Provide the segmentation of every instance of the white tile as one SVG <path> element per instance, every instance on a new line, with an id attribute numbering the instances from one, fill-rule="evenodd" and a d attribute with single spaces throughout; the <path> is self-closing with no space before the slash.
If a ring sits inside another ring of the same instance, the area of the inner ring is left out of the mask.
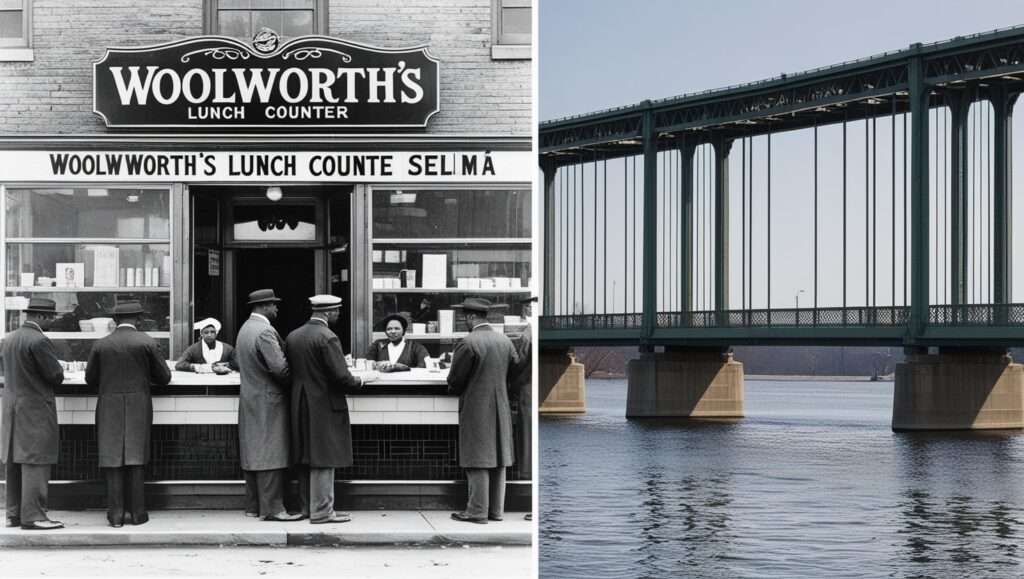
<path id="1" fill-rule="evenodd" d="M 350 397 L 349 400 L 350 409 L 360 411 L 393 412 L 397 410 L 397 398 L 392 396 L 363 396 L 361 397 Z"/>
<path id="2" fill-rule="evenodd" d="M 87 400 L 83 397 L 64 397 L 64 410 L 73 411 L 83 411 L 88 409 Z"/>
<path id="3" fill-rule="evenodd" d="M 185 424 L 233 424 L 237 423 L 237 413 L 229 411 L 223 412 L 193 412 L 184 413 L 180 412 L 176 413 L 183 419 Z"/>
<path id="4" fill-rule="evenodd" d="M 64 410 L 64 397 L 58 396 L 59 397 L 55 397 L 55 408 L 58 412 Z"/>
<path id="5" fill-rule="evenodd" d="M 383 424 L 423 424 L 423 413 L 419 412 L 391 412 L 383 414 Z"/>
<path id="6" fill-rule="evenodd" d="M 57 411 L 58 424 L 72 424 L 72 412 L 68 411 Z"/>
<path id="7" fill-rule="evenodd" d="M 233 397 L 232 398 L 232 410 L 237 411 L 239 408 L 239 400 L 237 396 Z"/>
<path id="8" fill-rule="evenodd" d="M 234 404 L 231 398 L 225 397 L 199 396 L 193 397 L 182 396 L 175 399 L 175 410 L 184 411 L 221 412 L 235 410 Z"/>
<path id="9" fill-rule="evenodd" d="M 73 411 L 71 414 L 71 424 L 80 425 L 95 424 L 95 413 L 91 411 Z"/>
<path id="10" fill-rule="evenodd" d="M 421 412 L 425 411 L 430 412 L 434 411 L 434 400 L 432 396 L 402 396 L 397 398 L 397 411 L 416 411 Z"/>
<path id="11" fill-rule="evenodd" d="M 152 398 L 154 412 L 155 411 L 173 411 L 175 408 L 175 399 L 172 397 L 167 397 L 161 396 Z"/>
<path id="12" fill-rule="evenodd" d="M 87 405 L 87 409 L 91 411 L 95 411 L 97 406 L 98 397 L 88 397 L 86 399 Z"/>
<path id="13" fill-rule="evenodd" d="M 459 406 L 459 398 L 452 396 L 436 396 L 434 399 L 434 411 L 453 412 L 458 412 Z"/>
<path id="14" fill-rule="evenodd" d="M 382 424 L 384 413 L 380 412 L 372 412 L 350 411 L 350 420 L 352 424 Z"/>
<path id="15" fill-rule="evenodd" d="M 166 411 L 154 411 L 153 416 L 153 424 L 180 424 L 178 413 Z"/>
<path id="16" fill-rule="evenodd" d="M 428 415 L 429 424 L 457 425 L 459 422 L 458 412 L 435 412 Z"/>

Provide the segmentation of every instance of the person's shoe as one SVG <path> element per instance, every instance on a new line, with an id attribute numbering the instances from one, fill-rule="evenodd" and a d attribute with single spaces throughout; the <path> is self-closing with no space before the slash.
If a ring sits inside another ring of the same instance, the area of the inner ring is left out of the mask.
<path id="1" fill-rule="evenodd" d="M 277 514 L 268 516 L 261 519 L 264 521 L 287 522 L 291 522 L 300 520 L 302 516 L 301 514 L 295 514 L 293 515 L 286 512 L 282 512 Z"/>
<path id="2" fill-rule="evenodd" d="M 346 523 L 351 521 L 351 517 L 344 513 L 335 513 L 330 517 L 325 519 L 317 520 L 310 520 L 311 524 L 319 524 L 342 523 Z"/>
<path id="3" fill-rule="evenodd" d="M 149 518 L 148 513 L 141 513 L 143 514 L 133 516 L 131 521 L 127 521 L 134 525 L 142 525 L 148 522 Z"/>
<path id="4" fill-rule="evenodd" d="M 531 521 L 533 520 L 532 513 L 528 513 L 524 516 L 524 520 Z"/>
<path id="5" fill-rule="evenodd" d="M 6 519 L 5 527 L 9 528 L 13 528 L 20 527 L 21 523 L 20 518 L 12 518 L 10 517 Z"/>
<path id="6" fill-rule="evenodd" d="M 64 528 L 64 524 L 60 521 L 44 520 L 34 521 L 21 524 L 20 528 L 26 530 L 51 530 Z"/>
<path id="7" fill-rule="evenodd" d="M 472 517 L 463 512 L 458 512 L 450 514 L 453 520 L 464 522 L 468 522 L 480 524 L 487 524 L 487 518 L 478 518 Z"/>
<path id="8" fill-rule="evenodd" d="M 244 513 L 246 517 L 258 518 L 259 516 L 259 512 L 245 511 L 245 513 Z"/>
<path id="9" fill-rule="evenodd" d="M 503 517 L 494 516 L 495 515 L 488 515 L 488 520 L 490 521 L 494 521 L 499 522 L 503 520 Z"/>

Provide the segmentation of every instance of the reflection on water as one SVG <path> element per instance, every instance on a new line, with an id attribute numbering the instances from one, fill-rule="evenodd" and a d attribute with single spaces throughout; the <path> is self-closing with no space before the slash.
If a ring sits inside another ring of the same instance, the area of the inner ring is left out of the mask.
<path id="1" fill-rule="evenodd" d="M 541 575 L 547 577 L 877 577 L 1024 576 L 1019 546 L 1024 518 L 1024 439 L 1019 431 L 931 433 L 893 433 L 890 429 L 892 390 L 888 383 L 819 383 L 747 382 L 747 418 L 738 421 L 624 420 L 625 381 L 588 381 L 588 414 L 580 417 L 544 417 L 541 422 Z"/>

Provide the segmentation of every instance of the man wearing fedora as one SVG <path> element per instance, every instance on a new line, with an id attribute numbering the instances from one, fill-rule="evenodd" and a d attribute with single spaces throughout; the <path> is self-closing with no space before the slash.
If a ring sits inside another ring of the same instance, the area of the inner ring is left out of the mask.
<path id="1" fill-rule="evenodd" d="M 493 331 L 487 320 L 488 312 L 494 308 L 489 300 L 471 297 L 455 307 L 463 310 L 469 335 L 455 347 L 447 381 L 450 391 L 459 394 L 459 463 L 466 471 L 468 490 L 468 502 L 465 511 L 452 514 L 452 518 L 459 521 L 487 524 L 488 520 L 499 521 L 503 518 L 506 467 L 513 465 L 512 421 L 508 393 L 508 377 L 510 368 L 518 363 L 518 356 L 512 343 L 504 334 Z"/>
<path id="2" fill-rule="evenodd" d="M 272 289 L 260 289 L 250 293 L 248 298 L 251 314 L 239 331 L 235 348 L 240 375 L 240 388 L 238 422 L 241 467 L 245 476 L 247 501 L 246 515 L 258 516 L 267 521 L 292 521 L 301 519 L 301 515 L 289 515 L 284 506 L 283 499 L 286 469 L 290 466 L 289 447 L 289 405 L 287 392 L 290 384 L 290 368 L 283 349 L 283 340 L 271 323 L 277 316 L 279 299 Z"/>
<path id="3" fill-rule="evenodd" d="M 54 401 L 54 388 L 63 382 L 64 376 L 52 343 L 43 333 L 55 316 L 55 301 L 47 299 L 31 298 L 25 311 L 27 319 L 21 327 L 8 335 L 3 344 L 2 353 L 5 377 L 0 424 L 0 457 L 6 465 L 6 526 L 34 530 L 62 529 L 62 522 L 49 520 L 46 513 L 48 482 L 52 465 L 58 462 L 59 432 Z"/>
<path id="4" fill-rule="evenodd" d="M 302 504 L 302 516 L 308 516 L 312 524 L 349 522 L 350 516 L 334 512 L 334 469 L 353 465 L 351 428 L 346 393 L 359 391 L 364 383 L 377 378 L 373 371 L 357 378 L 349 372 L 339 338 L 328 326 L 337 322 L 342 301 L 338 296 L 318 295 L 310 298 L 312 314 L 308 322 L 291 332 L 286 339 L 286 352 L 292 375 L 291 406 L 292 456 L 299 473 L 299 493 Z"/>
<path id="5" fill-rule="evenodd" d="M 94 344 L 86 368 L 85 378 L 88 385 L 98 390 L 96 421 L 100 468 L 104 469 L 107 484 L 108 520 L 111 527 L 121 527 L 125 523 L 140 525 L 149 520 L 144 500 L 144 467 L 148 463 L 153 412 L 151 392 L 151 385 L 166 386 L 172 376 L 155 340 L 137 328 L 144 310 L 138 301 L 128 301 L 116 305 L 112 313 L 117 326 L 114 332 Z"/>

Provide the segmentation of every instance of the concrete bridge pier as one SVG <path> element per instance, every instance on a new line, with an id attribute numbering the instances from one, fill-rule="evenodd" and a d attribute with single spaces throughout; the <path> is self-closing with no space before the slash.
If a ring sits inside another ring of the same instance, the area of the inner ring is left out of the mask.
<path id="1" fill-rule="evenodd" d="M 735 361 L 731 352 L 715 349 L 675 348 L 667 347 L 665 352 L 642 352 L 641 357 L 628 363 L 628 394 L 626 414 L 627 418 L 662 417 L 731 418 L 744 417 L 744 376 L 742 363 Z"/>
<path id="2" fill-rule="evenodd" d="M 539 378 L 539 392 L 542 403 L 539 408 L 540 414 L 581 414 L 586 412 L 586 397 L 584 365 L 576 361 L 575 354 L 569 349 L 543 349 L 540 355 Z"/>
<path id="3" fill-rule="evenodd" d="M 1014 362 L 1005 350 L 941 350 L 935 355 L 922 350 L 908 351 L 905 362 L 897 365 L 895 377 L 892 426 L 893 431 L 914 430 L 1015 429 L 1024 428 L 1024 365 Z"/>

